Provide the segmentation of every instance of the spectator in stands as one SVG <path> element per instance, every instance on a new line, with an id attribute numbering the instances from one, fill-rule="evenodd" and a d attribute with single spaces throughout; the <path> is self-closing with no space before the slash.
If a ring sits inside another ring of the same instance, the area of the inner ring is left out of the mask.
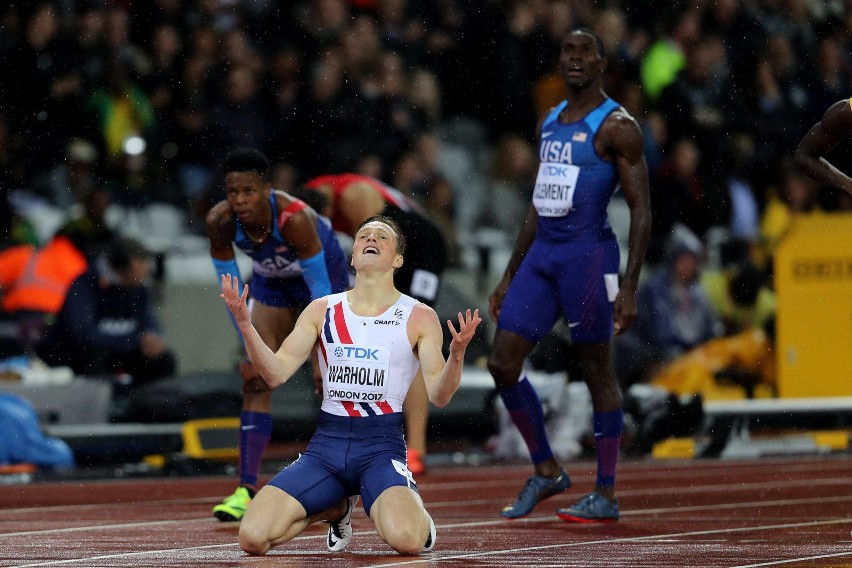
<path id="1" fill-rule="evenodd" d="M 747 83 L 754 76 L 755 62 L 761 47 L 766 41 L 766 32 L 762 29 L 755 10 L 748 3 L 741 0 L 717 0 L 706 5 L 701 21 L 701 27 L 704 33 L 719 37 L 726 52 L 726 58 L 730 62 L 733 81 L 739 84 Z"/>
<path id="2" fill-rule="evenodd" d="M 674 81 L 662 90 L 657 106 L 665 114 L 671 139 L 690 138 L 700 148 L 703 157 L 701 174 L 711 178 L 720 175 L 725 165 L 722 152 L 727 134 L 737 126 L 735 108 L 732 99 L 728 63 L 718 37 L 703 36 L 687 46 L 685 67 L 678 73 Z"/>
<path id="3" fill-rule="evenodd" d="M 681 8 L 676 11 L 670 11 L 664 16 L 663 29 L 661 33 L 650 45 L 641 57 L 640 72 L 643 87 L 650 101 L 656 103 L 664 89 L 676 80 L 677 75 L 686 64 L 686 48 L 700 36 L 700 22 L 697 11 L 692 8 Z"/>
<path id="4" fill-rule="evenodd" d="M 440 123 L 443 117 L 443 103 L 439 78 L 428 69 L 420 67 L 413 70 L 411 74 L 408 86 L 408 99 L 423 122 L 426 128 L 436 128 Z"/>
<path id="5" fill-rule="evenodd" d="M 4 186 L 0 186 L 0 250 L 10 246 L 24 244 L 28 244 L 34 247 L 40 246 L 39 237 L 34 226 L 30 221 L 19 214 L 11 202 L 8 188 Z"/>
<path id="6" fill-rule="evenodd" d="M 488 190 L 488 197 L 480 201 L 481 210 L 478 219 L 483 225 L 496 228 L 506 233 L 507 237 L 511 238 L 523 222 L 531 197 L 530 188 L 533 188 L 536 172 L 536 156 L 532 145 L 524 138 L 516 134 L 505 134 L 499 138 L 493 152 L 490 163 Z"/>
<path id="7" fill-rule="evenodd" d="M 22 147 L 26 142 L 26 136 L 21 132 L 10 131 L 10 121 L 4 113 L 0 110 L 0 191 L 6 192 L 11 188 L 24 186 L 24 169 L 21 155 L 26 149 Z M 1 230 L 4 226 L 0 220 L 0 241 L 5 233 Z M 5 196 L 0 198 L 6 200 Z"/>
<path id="8" fill-rule="evenodd" d="M 412 103 L 408 98 L 408 88 L 409 78 L 403 59 L 398 53 L 385 52 L 379 62 L 377 82 L 379 89 L 375 101 L 376 130 L 382 134 L 376 138 L 376 144 L 372 149 L 387 163 L 399 156 L 401 148 L 410 148 L 415 145 L 417 139 L 424 131 L 426 124 L 426 118 Z"/>
<path id="9" fill-rule="evenodd" d="M 224 156 L 232 149 L 242 147 L 257 147 L 266 153 L 269 134 L 267 119 L 267 112 L 262 103 L 259 79 L 256 71 L 247 65 L 241 65 L 228 69 L 224 79 L 225 83 L 221 100 L 215 103 L 211 109 L 212 153 L 217 156 Z"/>
<path id="10" fill-rule="evenodd" d="M 87 194 L 91 191 L 98 180 L 98 155 L 97 150 L 93 144 L 87 140 L 78 138 L 70 141 L 67 147 L 64 161 L 56 166 L 51 173 L 50 178 L 49 197 L 51 202 L 58 207 L 65 209 L 82 202 Z"/>
<path id="11" fill-rule="evenodd" d="M 354 86 L 348 84 L 335 57 L 328 56 L 310 67 L 306 91 L 299 101 L 299 111 L 293 124 L 293 139 L 299 141 L 295 148 L 295 159 L 301 164 L 300 171 L 310 177 L 326 171 L 342 171 L 353 166 L 355 158 L 360 155 L 364 148 L 373 148 L 376 141 L 376 131 L 372 103 Z"/>
<path id="12" fill-rule="evenodd" d="M 807 67 L 811 74 L 808 82 L 809 94 L 808 117 L 818 116 L 825 109 L 835 102 L 848 94 L 849 86 L 852 82 L 852 71 L 849 60 L 848 34 L 843 37 L 836 37 L 832 35 L 827 35 L 818 39 L 815 46 L 814 59 L 814 65 Z"/>
<path id="13" fill-rule="evenodd" d="M 711 339 L 674 358 L 652 373 L 647 383 L 662 388 L 677 396 L 700 394 L 704 400 L 712 400 L 738 398 L 771 398 L 775 396 L 776 380 L 776 366 L 774 317 L 770 317 L 759 327 L 749 327 L 728 336 Z"/>
<path id="14" fill-rule="evenodd" d="M 782 166 L 777 185 L 770 192 L 770 196 L 762 213 L 760 223 L 760 234 L 761 248 L 758 252 L 757 260 L 759 264 L 764 265 L 770 263 L 775 254 L 775 250 L 792 225 L 794 218 L 801 215 L 817 214 L 822 212 L 818 199 L 818 188 L 815 182 L 811 179 L 792 161 L 788 161 Z"/>
<path id="15" fill-rule="evenodd" d="M 605 87 L 607 91 L 618 92 L 624 83 L 633 80 L 639 81 L 640 56 L 648 46 L 650 39 L 649 34 L 640 28 L 630 29 L 624 9 L 614 6 L 601 8 L 594 15 L 594 29 L 602 36 L 609 58 L 609 63 Z"/>
<path id="16" fill-rule="evenodd" d="M 98 126 L 99 138 L 97 142 L 101 148 L 106 167 L 111 171 L 122 171 L 127 150 L 136 153 L 136 147 L 130 148 L 124 145 L 130 139 L 141 139 L 150 144 L 158 127 L 149 96 L 133 78 L 126 62 L 120 59 L 108 60 L 103 83 L 96 88 L 90 95 L 87 102 L 87 110 L 91 112 Z"/>
<path id="17" fill-rule="evenodd" d="M 61 14 L 55 2 L 40 1 L 24 12 L 26 20 L 23 34 L 19 41 L 0 62 L 0 73 L 5 78 L 0 85 L 0 106 L 9 121 L 9 131 L 25 133 L 25 152 L 18 157 L 25 163 L 26 181 L 33 184 L 62 159 L 68 139 L 79 125 L 76 121 L 80 116 L 81 86 L 62 40 Z"/>
<path id="18" fill-rule="evenodd" d="M 118 238 L 117 232 L 108 226 L 105 216 L 107 208 L 111 202 L 111 193 L 102 187 L 94 187 L 84 194 L 81 198 L 83 209 L 80 214 L 71 218 L 58 230 L 57 234 L 67 237 L 81 253 L 85 255 L 89 262 L 94 262 L 106 253 Z"/>
<path id="19" fill-rule="evenodd" d="M 8 324 L 2 327 L 9 332 L 1 334 L 4 344 L 1 357 L 25 353 L 33 356 L 36 344 L 42 339 L 47 326 L 63 305 L 68 290 L 72 283 L 87 267 L 86 259 L 67 238 L 58 235 L 42 247 L 36 248 L 28 244 L 15 246 L 0 251 L 0 318 Z"/>
<path id="20" fill-rule="evenodd" d="M 494 47 L 495 54 L 493 83 L 494 87 L 488 98 L 494 109 L 499 109 L 499 118 L 493 126 L 496 132 L 501 133 L 508 131 L 527 133 L 531 124 L 535 124 L 536 111 L 534 107 L 533 94 L 528 86 L 533 84 L 533 72 L 530 68 L 534 41 L 539 18 L 543 18 L 529 2 L 514 2 L 502 4 L 501 24 L 495 32 Z"/>
<path id="21" fill-rule="evenodd" d="M 172 139 L 178 151 L 175 161 L 175 167 L 189 214 L 190 222 L 196 226 L 200 226 L 207 211 L 213 203 L 212 188 L 214 173 L 210 149 L 213 148 L 212 97 L 206 86 L 206 79 L 213 62 L 198 52 L 189 53 L 183 62 L 179 82 L 176 87 L 175 100 L 172 117 L 173 122 Z"/>
<path id="22" fill-rule="evenodd" d="M 754 178 L 770 179 L 778 167 L 779 158 L 789 153 L 789 131 L 799 132 L 807 127 L 805 120 L 809 97 L 808 81 L 804 71 L 805 61 L 797 54 L 789 37 L 780 33 L 769 35 L 754 68 L 750 69 L 749 79 L 754 95 L 748 103 L 749 113 L 754 116 L 753 125 L 754 150 L 751 154 L 755 170 Z M 761 206 L 765 205 L 767 195 L 760 194 L 756 196 Z"/>
<path id="23" fill-rule="evenodd" d="M 151 253 L 142 245 L 133 239 L 119 239 L 109 252 L 72 283 L 54 324 L 48 329 L 44 342 L 38 347 L 38 353 L 44 361 L 53 366 L 69 366 L 79 375 L 126 374 L 131 376 L 134 383 L 142 383 L 173 375 L 176 370 L 176 358 L 166 344 L 151 305 L 146 285 L 153 269 Z"/>
<path id="24" fill-rule="evenodd" d="M 668 152 L 668 157 L 657 171 L 653 172 L 651 178 L 653 220 L 652 235 L 648 253 L 649 262 L 658 262 L 661 258 L 673 227 L 679 223 L 684 225 L 701 239 L 712 225 L 727 225 L 729 217 L 727 192 L 721 187 L 708 182 L 701 172 L 702 151 L 691 138 L 683 137 L 674 141 Z"/>
<path id="25" fill-rule="evenodd" d="M 705 270 L 701 277 L 701 284 L 707 292 L 716 314 L 723 325 L 725 336 L 753 328 L 762 328 L 769 319 L 774 317 L 776 304 L 775 294 L 768 279 L 767 271 L 756 266 L 746 253 L 742 258 L 719 270 Z"/>
<path id="26" fill-rule="evenodd" d="M 734 246 L 741 246 L 755 243 L 758 239 L 760 206 L 754 185 L 751 180 L 749 175 L 754 163 L 754 140 L 746 134 L 735 135 L 726 145 L 728 151 L 726 161 L 729 165 L 728 170 L 724 176 L 724 183 L 727 189 L 727 195 L 730 206 L 730 218 L 727 228 L 727 234 Z"/>
<path id="27" fill-rule="evenodd" d="M 417 181 L 411 193 L 424 207 L 429 217 L 439 228 L 448 246 L 448 265 L 458 265 L 460 252 L 457 236 L 457 188 L 445 173 L 441 163 L 442 153 L 442 141 L 437 134 L 430 132 L 423 132 L 415 139 L 413 155 L 418 172 Z"/>
<path id="28" fill-rule="evenodd" d="M 704 245 L 698 237 L 682 226 L 676 226 L 667 244 L 665 262 L 639 286 L 637 293 L 637 320 L 632 328 L 614 340 L 614 362 L 617 376 L 624 390 L 634 383 L 644 381 L 660 365 L 704 342 L 721 334 L 721 325 L 716 316 L 706 291 L 700 283 L 701 267 L 704 257 Z"/>
<path id="29" fill-rule="evenodd" d="M 304 87 L 302 74 L 305 57 L 293 45 L 285 44 L 272 54 L 269 61 L 269 76 L 265 83 L 265 94 L 269 107 L 270 136 L 269 147 L 270 155 L 282 159 L 292 160 L 299 142 L 292 134 L 299 110 L 301 91 Z"/>
<path id="30" fill-rule="evenodd" d="M 162 24 L 155 29 L 151 38 L 151 70 L 142 79 L 143 86 L 150 95 L 151 105 L 163 132 L 163 139 L 170 141 L 173 127 L 173 108 L 180 79 L 181 66 L 184 49 L 178 28 L 171 24 Z"/>

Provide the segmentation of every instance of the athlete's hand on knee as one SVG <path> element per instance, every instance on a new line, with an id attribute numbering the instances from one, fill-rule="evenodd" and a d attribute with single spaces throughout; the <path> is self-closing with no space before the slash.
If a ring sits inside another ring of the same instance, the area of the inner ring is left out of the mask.
<path id="1" fill-rule="evenodd" d="M 453 338 L 450 347 L 450 352 L 461 350 L 463 351 L 472 339 L 478 326 L 482 320 L 477 309 L 472 313 L 469 308 L 464 315 L 460 312 L 458 313 L 459 327 L 459 332 L 456 331 L 452 322 L 447 319 L 447 326 Z"/>
<path id="2" fill-rule="evenodd" d="M 249 289 L 247 283 L 240 294 L 238 278 L 233 278 L 229 273 L 222 276 L 222 293 L 219 297 L 223 298 L 228 308 L 231 312 L 237 325 L 241 329 L 248 328 L 251 324 L 251 317 L 247 305 L 247 298 Z"/>

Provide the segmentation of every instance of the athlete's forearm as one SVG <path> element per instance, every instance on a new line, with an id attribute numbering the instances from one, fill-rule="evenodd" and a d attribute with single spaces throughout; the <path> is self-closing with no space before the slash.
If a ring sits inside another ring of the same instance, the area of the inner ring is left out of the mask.
<path id="1" fill-rule="evenodd" d="M 421 360 L 425 380 L 430 401 L 438 407 L 443 407 L 448 404 L 460 385 L 461 376 L 466 348 L 472 339 L 478 326 L 482 321 L 478 310 L 467 309 L 464 314 L 458 313 L 459 324 L 458 332 L 451 322 L 447 322 L 448 328 L 453 338 L 449 348 L 449 356 L 445 361 L 439 351 L 431 355 L 427 355 L 425 361 Z M 430 377 L 429 369 L 439 370 L 434 377 Z"/>
<path id="2" fill-rule="evenodd" d="M 460 386 L 463 364 L 464 350 L 459 354 L 455 354 L 451 353 L 444 365 L 439 376 L 433 381 L 427 381 L 427 389 L 430 402 L 436 406 L 442 408 L 448 404 Z"/>
<path id="3" fill-rule="evenodd" d="M 253 324 L 246 326 L 241 326 L 240 331 L 243 337 L 247 354 L 252 364 L 263 379 L 272 389 L 286 382 L 299 367 L 280 357 L 268 347 L 262 339 Z"/>
<path id="4" fill-rule="evenodd" d="M 631 220 L 628 239 L 628 256 L 624 276 L 621 284 L 622 288 L 630 289 L 635 292 L 638 286 L 641 269 L 650 236 L 651 222 L 650 206 L 646 207 L 638 207 L 631 211 Z"/>
<path id="5" fill-rule="evenodd" d="M 828 186 L 843 190 L 852 195 L 852 179 L 837 168 L 823 157 L 816 157 L 797 153 L 796 158 L 797 162 L 807 175 L 821 183 Z"/>
<path id="6" fill-rule="evenodd" d="M 210 256 L 217 276 L 217 280 L 221 282 L 224 275 L 230 275 L 237 280 L 237 288 L 241 289 L 242 287 L 239 268 L 235 258 L 232 258 L 225 260 Z M 242 335 L 232 313 L 229 310 L 228 314 L 232 324 L 242 339 Z"/>

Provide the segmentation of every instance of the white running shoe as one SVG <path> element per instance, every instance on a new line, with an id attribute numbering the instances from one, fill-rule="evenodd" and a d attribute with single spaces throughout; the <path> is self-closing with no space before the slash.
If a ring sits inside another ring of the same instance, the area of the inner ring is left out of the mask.
<path id="1" fill-rule="evenodd" d="M 347 501 L 348 505 L 346 513 L 340 519 L 329 523 L 327 542 L 327 547 L 330 552 L 336 552 L 343 551 L 351 541 L 353 535 L 353 531 L 351 523 L 351 515 L 359 499 L 358 495 L 348 497 Z"/>
<path id="2" fill-rule="evenodd" d="M 433 520 L 431 516 L 427 513 L 428 519 L 429 517 L 430 530 L 429 534 L 422 550 L 423 553 L 427 553 L 432 551 L 434 547 L 436 540 L 436 527 Z"/>

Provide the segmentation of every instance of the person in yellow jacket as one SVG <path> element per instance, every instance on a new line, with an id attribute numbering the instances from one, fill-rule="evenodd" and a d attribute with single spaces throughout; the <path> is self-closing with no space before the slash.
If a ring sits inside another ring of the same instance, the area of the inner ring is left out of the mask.
<path id="1" fill-rule="evenodd" d="M 675 395 L 700 394 L 704 400 L 710 400 L 773 397 L 776 385 L 776 366 L 774 350 L 774 318 L 770 318 L 763 328 L 752 327 L 732 335 L 710 340 L 667 363 L 648 382 Z"/>

